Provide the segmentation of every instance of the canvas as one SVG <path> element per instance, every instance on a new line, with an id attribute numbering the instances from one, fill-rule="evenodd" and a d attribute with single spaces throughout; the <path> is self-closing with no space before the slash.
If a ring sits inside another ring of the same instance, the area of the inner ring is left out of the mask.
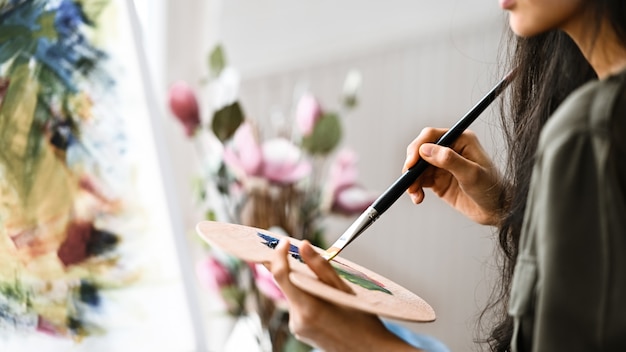
<path id="1" fill-rule="evenodd" d="M 0 4 L 0 351 L 61 350 L 109 351 L 114 350 L 195 350 L 200 329 L 193 320 L 192 288 L 186 280 L 180 240 L 176 236 L 176 219 L 172 217 L 167 187 L 166 168 L 155 137 L 158 133 L 158 112 L 150 108 L 146 72 L 131 1 L 4 0 Z"/>

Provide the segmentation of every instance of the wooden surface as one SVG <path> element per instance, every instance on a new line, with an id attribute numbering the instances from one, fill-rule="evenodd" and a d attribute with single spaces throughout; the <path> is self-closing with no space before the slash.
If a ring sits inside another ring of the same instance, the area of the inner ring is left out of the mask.
<path id="1" fill-rule="evenodd" d="M 304 291 L 331 302 L 385 317 L 394 319 L 417 322 L 430 322 L 435 320 L 435 312 L 429 304 L 415 294 L 386 278 L 370 270 L 338 256 L 333 261 L 335 265 L 356 273 L 378 284 L 390 293 L 375 289 L 369 289 L 357 284 L 344 280 L 353 289 L 354 295 L 333 288 L 318 280 L 315 274 L 303 263 L 293 258 L 289 258 L 292 271 L 290 277 L 293 283 Z M 207 221 L 202 221 L 195 227 L 199 235 L 209 244 L 245 261 L 259 263 L 268 262 L 274 254 L 274 250 L 268 247 L 258 233 L 264 234 L 279 239 L 284 236 L 260 229 L 239 225 Z M 291 244 L 299 247 L 301 241 L 291 238 Z M 315 248 L 319 253 L 324 251 L 319 248 Z"/>

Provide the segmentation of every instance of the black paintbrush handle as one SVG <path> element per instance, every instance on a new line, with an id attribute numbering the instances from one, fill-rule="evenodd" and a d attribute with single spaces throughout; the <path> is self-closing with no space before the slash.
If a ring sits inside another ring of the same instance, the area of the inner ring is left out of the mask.
<path id="1" fill-rule="evenodd" d="M 514 79 L 515 71 L 513 71 L 506 76 L 488 93 L 464 116 L 451 128 L 441 137 L 436 142 L 437 145 L 446 146 L 450 146 L 476 119 L 499 95 L 508 85 Z M 417 163 L 409 169 L 402 175 L 380 196 L 375 200 L 372 206 L 377 212 L 378 217 L 389 208 L 408 188 L 426 169 L 429 165 L 425 160 L 419 159 Z"/>

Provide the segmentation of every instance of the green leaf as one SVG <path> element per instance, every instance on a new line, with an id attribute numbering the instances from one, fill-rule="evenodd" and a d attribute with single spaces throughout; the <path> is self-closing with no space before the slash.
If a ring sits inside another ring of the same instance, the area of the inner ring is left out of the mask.
<path id="1" fill-rule="evenodd" d="M 30 36 L 30 32 L 28 28 L 23 26 L 7 25 L 0 27 L 0 42 L 5 42 L 11 39 L 22 36 Z"/>
<path id="2" fill-rule="evenodd" d="M 338 115 L 334 113 L 325 113 L 315 125 L 313 132 L 308 136 L 304 137 L 302 143 L 302 147 L 310 153 L 313 154 L 327 154 L 333 150 L 340 142 L 342 135 L 342 130 L 340 121 Z"/>
<path id="3" fill-rule="evenodd" d="M 0 282 L 0 293 L 8 299 L 13 300 L 19 303 L 25 304 L 29 309 L 32 305 L 31 306 L 30 296 L 31 294 L 21 282 L 16 278 L 13 283 L 7 282 Z"/>
<path id="4" fill-rule="evenodd" d="M 209 56 L 209 65 L 210 71 L 212 76 L 215 77 L 219 76 L 222 71 L 226 66 L 226 60 L 223 48 L 219 43 L 212 51 Z"/>
<path id="5" fill-rule="evenodd" d="M 81 0 L 77 2 L 79 3 L 83 12 L 87 18 L 91 21 L 95 20 L 99 18 L 101 14 L 108 5 L 111 0 Z"/>
<path id="6" fill-rule="evenodd" d="M 19 157 L 23 157 L 24 145 L 20 144 L 20 147 L 12 147 L 11 143 L 19 136 L 26 136 L 29 132 L 32 122 L 37 100 L 37 90 L 38 86 L 31 76 L 30 71 L 27 64 L 20 64 L 14 69 L 13 74 L 9 76 L 10 82 L 6 95 L 0 108 L 0 145 L 4 151 L 10 151 L 14 153 Z"/>
<path id="7" fill-rule="evenodd" d="M 18 54 L 22 53 L 23 56 L 30 58 L 33 54 L 36 48 L 36 42 L 30 37 L 23 36 L 19 36 L 7 41 L 0 46 L 0 64 L 3 64 L 17 56 Z"/>
<path id="8" fill-rule="evenodd" d="M 217 219 L 215 212 L 214 213 L 213 209 L 210 209 L 206 211 L 205 216 L 205 220 L 214 221 L 218 220 Z"/>
<path id="9" fill-rule="evenodd" d="M 0 109 L 0 164 L 4 169 L 6 179 L 18 193 L 21 199 L 25 199 L 32 186 L 34 170 L 42 157 L 41 148 L 42 139 L 44 132 L 40 126 L 34 126 L 34 113 L 36 109 L 38 84 L 33 78 L 27 64 L 20 64 L 14 68 L 10 77 L 10 84 L 2 105 Z"/>
<path id="10" fill-rule="evenodd" d="M 298 340 L 290 333 L 286 341 L 282 350 L 282 352 L 308 352 L 314 349 L 310 346 Z"/>
<path id="11" fill-rule="evenodd" d="M 356 96 L 357 95 L 344 95 L 343 98 L 343 102 L 342 102 L 344 106 L 347 110 L 354 109 L 358 104 L 358 100 Z"/>
<path id="12" fill-rule="evenodd" d="M 36 37 L 43 37 L 48 39 L 51 41 L 56 41 L 58 36 L 57 37 L 57 32 L 55 28 L 55 24 L 56 12 L 51 11 L 41 15 L 37 23 L 41 26 L 41 29 L 33 34 Z"/>
<path id="13" fill-rule="evenodd" d="M 355 69 L 351 69 L 348 73 L 345 79 L 344 84 L 342 98 L 341 100 L 344 107 L 348 110 L 355 108 L 358 104 L 358 100 L 357 95 L 361 85 L 362 80 L 362 76 L 360 72 Z"/>
<path id="14" fill-rule="evenodd" d="M 324 232 L 320 229 L 316 229 L 310 237 L 310 240 L 313 245 L 320 248 L 327 248 L 328 246 L 325 239 Z"/>
<path id="15" fill-rule="evenodd" d="M 215 112 L 212 121 L 212 131 L 222 143 L 232 137 L 234 133 L 244 120 L 244 114 L 238 102 L 234 102 L 234 103 L 223 108 Z"/>
<path id="16" fill-rule="evenodd" d="M 234 181 L 229 173 L 227 168 L 223 161 L 221 162 L 216 174 L 216 186 L 218 191 L 223 195 L 229 195 L 230 189 L 230 184 Z"/>

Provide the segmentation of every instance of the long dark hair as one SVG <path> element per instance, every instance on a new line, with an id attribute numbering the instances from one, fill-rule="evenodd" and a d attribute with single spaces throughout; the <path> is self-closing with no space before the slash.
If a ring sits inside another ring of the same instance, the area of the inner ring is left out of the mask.
<path id="1" fill-rule="evenodd" d="M 507 48 L 512 51 L 508 65 L 517 68 L 518 76 L 508 89 L 506 102 L 501 107 L 505 139 L 508 149 L 508 157 L 505 173 L 506 187 L 503 202 L 504 211 L 498 231 L 498 238 L 500 247 L 499 266 L 501 277 L 499 284 L 494 289 L 489 303 L 481 315 L 481 319 L 495 320 L 488 336 L 480 341 L 487 344 L 491 351 L 509 351 L 513 327 L 513 323 L 507 312 L 511 283 L 516 259 L 530 181 L 540 131 L 554 111 L 572 91 L 589 81 L 596 78 L 596 74 L 572 39 L 560 30 L 555 30 L 529 38 L 520 38 L 510 34 Z M 622 43 L 626 46 L 626 2 L 622 0 L 605 0 L 603 1 L 588 1 L 591 13 L 596 20 L 590 27 L 590 38 L 594 38 L 600 28 L 600 21 L 604 18 L 609 20 Z"/>

